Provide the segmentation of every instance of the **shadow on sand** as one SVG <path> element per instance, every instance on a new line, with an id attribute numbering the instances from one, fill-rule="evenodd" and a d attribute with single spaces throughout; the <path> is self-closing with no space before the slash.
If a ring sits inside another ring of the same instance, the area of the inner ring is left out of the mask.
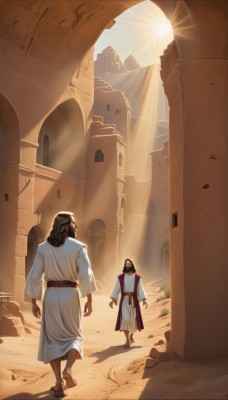
<path id="1" fill-rule="evenodd" d="M 96 363 L 100 363 L 109 358 L 118 354 L 122 354 L 130 351 L 137 348 L 141 348 L 142 346 L 131 345 L 131 347 L 129 348 L 124 348 L 123 345 L 118 345 L 120 346 L 111 346 L 108 348 L 100 352 L 97 352 L 90 355 L 90 357 L 94 357 L 97 358 L 95 362 Z"/>
<path id="2" fill-rule="evenodd" d="M 56 398 L 53 391 L 47 390 L 49 391 L 44 391 L 34 394 L 33 394 L 26 392 L 19 392 L 16 394 L 10 395 L 6 397 L 2 398 L 2 400 L 33 400 L 38 399 L 47 400 L 56 399 Z M 63 396 L 62 398 L 64 398 Z"/>

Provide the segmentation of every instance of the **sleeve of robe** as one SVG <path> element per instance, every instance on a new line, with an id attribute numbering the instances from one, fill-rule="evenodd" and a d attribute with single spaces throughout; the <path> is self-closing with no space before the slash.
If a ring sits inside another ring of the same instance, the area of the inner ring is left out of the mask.
<path id="1" fill-rule="evenodd" d="M 137 296 L 138 294 L 138 300 L 141 301 L 144 299 L 148 299 L 147 298 L 144 288 L 143 287 L 142 280 L 141 277 L 138 283 L 138 291 Z"/>
<path id="2" fill-rule="evenodd" d="M 118 296 L 120 292 L 120 282 L 118 278 L 117 279 L 115 286 L 113 290 L 113 292 L 112 292 L 110 297 L 116 299 L 117 301 L 118 297 Z"/>
<path id="3" fill-rule="evenodd" d="M 37 300 L 41 300 L 43 295 L 43 277 L 44 269 L 43 258 L 40 252 L 40 249 L 38 245 L 37 253 L 34 260 L 33 265 L 28 275 L 25 286 L 24 292 L 29 296 Z"/>
<path id="4" fill-rule="evenodd" d="M 86 247 L 84 246 L 83 245 L 79 251 L 77 262 L 77 266 L 78 274 L 79 284 L 81 295 L 81 297 L 84 297 L 89 294 L 97 290 L 94 275 L 91 266 Z"/>

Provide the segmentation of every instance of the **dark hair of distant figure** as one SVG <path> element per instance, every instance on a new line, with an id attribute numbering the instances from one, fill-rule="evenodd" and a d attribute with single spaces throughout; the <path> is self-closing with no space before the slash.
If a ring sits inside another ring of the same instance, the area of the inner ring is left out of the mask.
<path id="1" fill-rule="evenodd" d="M 126 260 L 125 258 L 123 270 L 122 272 L 128 272 L 127 268 L 126 267 L 126 261 L 130 261 L 131 262 L 132 272 L 134 272 L 135 274 L 136 270 L 136 269 L 132 259 L 128 258 Z"/>
<path id="2" fill-rule="evenodd" d="M 69 226 L 72 220 L 73 215 L 74 216 L 72 212 L 68 212 L 62 211 L 55 215 L 52 227 L 50 234 L 47 239 L 48 243 L 56 247 L 58 247 L 64 244 L 65 240 L 69 235 Z"/>

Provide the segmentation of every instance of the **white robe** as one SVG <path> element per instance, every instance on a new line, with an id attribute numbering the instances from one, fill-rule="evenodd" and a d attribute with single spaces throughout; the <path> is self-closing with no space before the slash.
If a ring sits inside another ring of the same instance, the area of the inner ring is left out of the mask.
<path id="1" fill-rule="evenodd" d="M 55 247 L 46 242 L 39 245 L 35 259 L 25 284 L 25 293 L 32 298 L 39 300 L 43 300 L 38 359 L 47 363 L 54 359 L 65 356 L 68 351 L 74 348 L 79 352 L 81 359 L 83 356 L 83 349 L 81 329 L 81 323 L 82 317 L 80 300 L 80 296 L 84 297 L 96 290 L 96 284 L 87 253 L 86 246 L 82 243 L 72 238 L 67 238 L 64 244 L 59 247 Z M 55 287 L 50 287 L 46 289 L 43 298 L 43 290 L 47 281 L 64 281 L 62 280 L 79 281 L 79 288 L 65 287 L 61 288 Z"/>
<path id="2" fill-rule="evenodd" d="M 132 304 L 129 304 L 129 297 L 125 296 L 123 300 L 122 307 L 122 316 L 121 320 L 120 331 L 126 330 L 132 333 L 137 332 L 136 315 L 136 311 L 134 306 L 133 297 L 132 300 Z M 124 276 L 124 292 L 133 292 L 135 283 L 135 274 L 129 275 L 125 273 Z M 142 284 L 142 280 L 140 277 L 138 284 L 137 293 L 137 297 L 139 302 L 147 298 Z M 116 284 L 110 297 L 118 301 L 118 297 L 121 292 L 121 290 L 119 278 L 117 278 Z"/>

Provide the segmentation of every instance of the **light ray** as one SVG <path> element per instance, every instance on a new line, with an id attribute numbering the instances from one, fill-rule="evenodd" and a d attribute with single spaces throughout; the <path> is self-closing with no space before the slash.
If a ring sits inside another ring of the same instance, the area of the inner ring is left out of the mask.
<path id="1" fill-rule="evenodd" d="M 192 30 L 194 26 L 192 22 L 191 16 L 186 7 L 185 14 L 183 17 L 183 11 L 181 10 L 181 6 L 179 2 L 178 2 L 175 7 L 175 8 L 169 18 L 171 24 L 173 28 L 174 36 L 177 37 L 186 38 L 184 39 L 192 40 Z"/>
<path id="2" fill-rule="evenodd" d="M 152 169 L 151 154 L 154 148 L 154 142 L 158 120 L 168 120 L 168 106 L 160 76 L 160 57 L 167 46 L 174 38 L 172 27 L 169 21 L 155 4 L 145 1 L 125 12 L 116 19 L 116 23 L 111 29 L 104 32 L 104 36 L 99 39 L 96 45 L 96 53 L 102 52 L 104 48 L 110 46 L 114 48 L 123 61 L 129 55 L 133 55 L 142 67 L 145 67 L 144 74 L 138 75 L 140 79 L 140 88 L 135 84 L 137 77 L 137 71 L 128 75 L 128 72 L 119 74 L 112 74 L 114 82 L 110 84 L 117 90 L 121 90 L 121 80 L 125 80 L 125 87 L 139 105 L 136 115 L 131 114 L 134 121 L 134 127 L 131 131 L 130 144 L 130 153 L 132 157 L 130 161 L 130 170 L 135 182 L 132 187 L 138 188 L 131 193 L 131 183 L 127 187 L 126 196 L 128 200 L 133 196 L 134 205 L 132 211 L 127 210 L 124 231 L 124 251 L 123 258 L 132 256 L 137 262 L 144 257 L 143 251 L 147 250 L 147 260 L 151 260 L 152 228 L 148 228 L 151 222 L 146 214 L 152 200 L 152 191 L 155 190 L 151 184 Z M 95 197 L 91 202 L 91 207 L 94 207 Z M 100 183 L 99 190 L 105 190 Z M 101 78 L 105 80 L 105 75 Z"/>
<path id="3" fill-rule="evenodd" d="M 145 66 L 160 63 L 160 56 L 168 45 L 173 39 L 173 35 L 172 26 L 163 13 L 155 4 L 149 1 L 145 1 L 136 5 L 116 18 L 116 24 L 111 29 L 104 31 L 101 38 L 97 42 L 95 48 L 95 55 L 103 50 L 105 45 L 105 41 L 114 48 L 123 60 L 125 59 L 126 53 L 131 54 L 135 56 L 136 52 L 138 56 L 138 61 L 141 66 Z M 145 52 L 136 51 L 146 46 L 149 50 Z M 166 34 L 164 34 L 164 25 L 169 27 Z M 163 27 L 163 36 L 160 35 L 161 27 Z"/>

